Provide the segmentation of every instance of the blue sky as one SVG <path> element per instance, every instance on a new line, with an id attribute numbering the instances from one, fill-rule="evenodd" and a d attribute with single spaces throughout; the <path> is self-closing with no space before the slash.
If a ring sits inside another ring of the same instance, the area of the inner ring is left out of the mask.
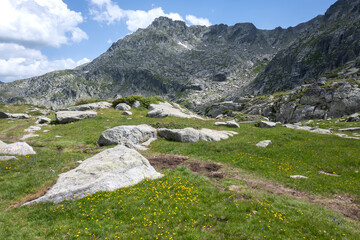
<path id="1" fill-rule="evenodd" d="M 109 48 L 112 42 L 117 40 L 134 31 L 138 28 L 148 26 L 154 18 L 164 15 L 174 19 L 185 21 L 189 25 L 199 24 L 204 25 L 222 24 L 233 25 L 240 22 L 251 22 L 261 29 L 272 29 L 279 26 L 286 28 L 309 20 L 320 14 L 324 14 L 327 8 L 333 4 L 336 0 L 222 0 L 175 1 L 165 0 L 137 0 L 133 1 L 117 0 L 0 0 L 0 81 L 6 82 L 42 74 L 50 71 L 74 67 L 94 59 Z"/>

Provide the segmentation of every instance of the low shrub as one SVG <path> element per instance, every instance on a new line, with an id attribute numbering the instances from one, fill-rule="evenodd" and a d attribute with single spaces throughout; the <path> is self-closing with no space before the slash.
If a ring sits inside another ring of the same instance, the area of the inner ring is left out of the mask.
<path id="1" fill-rule="evenodd" d="M 156 96 L 146 97 L 138 95 L 131 95 L 131 96 L 120 98 L 113 101 L 113 107 L 115 107 L 120 103 L 125 103 L 129 105 L 132 105 L 134 102 L 139 101 L 143 107 L 148 108 L 150 104 L 156 104 L 160 102 L 165 102 L 166 100 L 160 97 Z"/>

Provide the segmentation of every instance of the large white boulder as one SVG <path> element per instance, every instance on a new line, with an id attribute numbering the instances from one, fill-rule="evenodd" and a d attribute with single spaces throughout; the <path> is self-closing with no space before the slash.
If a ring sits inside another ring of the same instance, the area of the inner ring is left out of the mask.
<path id="1" fill-rule="evenodd" d="M 95 103 L 84 104 L 82 105 L 74 106 L 63 109 L 61 110 L 64 111 L 84 111 L 96 109 L 111 108 L 112 106 L 112 104 L 108 102 L 97 102 Z"/>
<path id="2" fill-rule="evenodd" d="M 226 126 L 232 128 L 240 128 L 239 124 L 234 120 L 230 120 L 232 121 L 222 122 L 215 122 L 215 124 L 213 125 L 218 126 Z"/>
<path id="3" fill-rule="evenodd" d="M 270 140 L 265 140 L 261 141 L 255 145 L 258 147 L 260 147 L 265 148 L 271 145 L 272 145 L 272 141 Z"/>
<path id="4" fill-rule="evenodd" d="M 85 197 L 98 191 L 113 191 L 117 189 L 130 186 L 138 183 L 145 179 L 156 179 L 162 177 L 162 174 L 158 173 L 142 155 L 136 151 L 121 145 L 119 145 L 113 148 L 108 149 L 84 161 L 76 168 L 64 173 L 60 174 L 56 184 L 43 196 L 23 205 L 26 205 L 41 202 L 52 202 L 57 203 L 67 199 L 77 199 Z"/>
<path id="5" fill-rule="evenodd" d="M 56 118 L 59 122 L 60 123 L 68 123 L 84 119 L 89 118 L 93 118 L 97 116 L 97 113 L 93 111 L 60 111 L 55 113 Z"/>
<path id="6" fill-rule="evenodd" d="M 0 140 L 0 154 L 19 155 L 25 155 L 36 154 L 36 153 L 31 146 L 24 142 L 20 142 L 8 144 L 5 143 Z"/>
<path id="7" fill-rule="evenodd" d="M 218 141 L 229 138 L 229 137 L 237 134 L 236 132 L 230 131 L 218 131 L 204 128 L 200 130 L 199 130 L 192 128 L 177 129 L 173 129 L 159 128 L 158 131 L 159 136 L 164 138 L 168 140 L 180 142 L 199 142 L 199 140 L 206 141 Z"/>
<path id="8" fill-rule="evenodd" d="M 155 117 L 153 118 L 162 117 L 171 116 L 183 118 L 193 118 L 202 119 L 201 117 L 193 113 L 188 110 L 183 108 L 179 105 L 175 103 L 170 104 L 169 102 L 160 102 L 157 104 L 152 104 L 147 108 L 150 110 L 147 115 L 149 117 Z"/>
<path id="9" fill-rule="evenodd" d="M 101 146 L 121 144 L 132 148 L 144 142 L 145 142 L 151 138 L 157 138 L 157 130 L 149 125 L 143 124 L 142 125 L 132 126 L 133 125 L 124 126 L 120 126 L 105 130 L 100 136 L 98 142 Z"/>
<path id="10" fill-rule="evenodd" d="M 271 128 L 276 126 L 276 123 L 275 122 L 265 121 L 260 121 L 259 126 L 259 127 L 264 128 Z"/>

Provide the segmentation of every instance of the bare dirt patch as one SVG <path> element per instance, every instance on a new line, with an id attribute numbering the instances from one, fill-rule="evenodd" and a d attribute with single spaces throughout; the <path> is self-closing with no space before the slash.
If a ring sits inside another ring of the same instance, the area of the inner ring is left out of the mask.
<path id="1" fill-rule="evenodd" d="M 189 160 L 189 158 L 185 156 L 168 154 L 162 154 L 160 155 L 149 157 L 148 158 L 149 161 L 152 166 L 158 169 L 174 169 L 182 165 L 185 161 Z"/>

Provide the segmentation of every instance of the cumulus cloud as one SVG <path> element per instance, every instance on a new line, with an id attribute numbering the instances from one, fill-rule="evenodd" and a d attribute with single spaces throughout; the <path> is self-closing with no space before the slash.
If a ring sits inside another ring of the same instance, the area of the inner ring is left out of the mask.
<path id="1" fill-rule="evenodd" d="M 47 72 L 67 68 L 73 68 L 90 60 L 85 58 L 77 62 L 71 59 L 52 60 L 48 60 L 46 56 L 41 53 L 40 49 L 45 46 L 58 47 L 65 44 L 76 43 L 88 38 L 87 34 L 77 26 L 84 21 L 81 13 L 70 10 L 62 0 L 2 0 L 0 2 L 0 80 L 7 81 L 43 74 Z"/>
<path id="2" fill-rule="evenodd" d="M 209 20 L 210 19 L 204 18 L 199 18 L 195 16 L 191 15 L 186 15 L 186 20 L 192 25 L 197 25 L 210 26 L 211 24 Z"/>
<path id="3" fill-rule="evenodd" d="M 161 7 L 153 8 L 147 11 L 139 10 L 127 10 L 121 9 L 118 5 L 114 3 L 110 0 L 91 0 L 92 6 L 90 12 L 94 20 L 111 24 L 117 21 L 125 20 L 127 27 L 131 32 L 135 31 L 139 28 L 145 28 L 151 24 L 155 18 L 162 16 L 168 17 L 173 20 L 177 20 L 184 21 L 180 14 L 176 13 L 165 13 Z M 211 25 L 210 21 L 205 18 L 198 18 L 192 15 L 187 15 L 186 19 L 190 25 L 203 25 L 207 26 Z"/>
<path id="4" fill-rule="evenodd" d="M 87 34 L 77 26 L 83 21 L 82 13 L 71 11 L 62 0 L 6 0 L 0 0 L 0 42 L 14 42 L 26 46 L 35 46 L 39 47 L 44 46 L 50 46 L 57 47 L 70 42 L 79 42 L 84 39 L 88 38 Z"/>
<path id="5" fill-rule="evenodd" d="M 90 61 L 88 58 L 84 58 L 76 62 L 68 57 L 68 59 L 56 60 L 51 61 L 38 50 L 30 49 L 20 45 L 12 43 L 0 43 L 0 80 L 5 81 L 10 81 L 18 79 L 25 78 L 33 76 L 41 75 L 51 71 L 63 69 L 71 69 Z"/>

